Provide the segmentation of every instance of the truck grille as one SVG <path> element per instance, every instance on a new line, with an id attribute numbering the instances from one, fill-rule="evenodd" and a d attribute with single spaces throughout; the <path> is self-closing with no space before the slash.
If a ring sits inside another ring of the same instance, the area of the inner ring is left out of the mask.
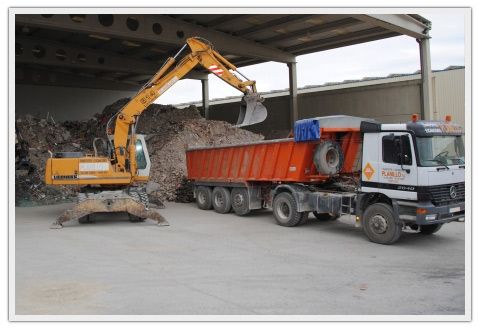
<path id="1" fill-rule="evenodd" d="M 426 188 L 429 193 L 431 197 L 431 200 L 434 205 L 439 206 L 451 204 L 459 202 L 463 202 L 465 199 L 465 184 L 463 181 L 462 183 L 443 185 L 435 186 L 431 186 Z M 450 194 L 450 188 L 454 185 L 456 192 L 456 197 L 452 198 Z"/>

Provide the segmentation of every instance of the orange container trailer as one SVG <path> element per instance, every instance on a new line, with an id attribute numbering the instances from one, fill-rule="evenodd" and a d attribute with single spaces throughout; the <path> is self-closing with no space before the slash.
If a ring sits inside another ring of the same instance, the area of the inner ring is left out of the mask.
<path id="1" fill-rule="evenodd" d="M 360 158 L 361 135 L 358 129 L 350 128 L 321 128 L 321 136 L 320 140 L 296 141 L 292 138 L 264 141 L 245 144 L 215 147 L 195 148 L 187 150 L 187 162 L 188 178 L 196 182 L 246 183 L 251 182 L 300 182 L 305 183 L 322 182 L 330 179 L 331 175 L 319 172 L 314 162 L 314 154 L 319 145 L 326 141 L 335 142 L 342 152 L 335 153 L 332 147 L 329 156 L 339 156 L 328 160 L 340 160 L 340 174 L 351 174 L 361 170 L 357 165 Z"/>

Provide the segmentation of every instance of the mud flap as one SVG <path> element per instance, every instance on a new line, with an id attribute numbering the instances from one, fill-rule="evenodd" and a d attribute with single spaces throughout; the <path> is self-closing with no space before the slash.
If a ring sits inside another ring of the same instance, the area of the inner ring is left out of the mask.
<path id="1" fill-rule="evenodd" d="M 159 226 L 169 226 L 168 222 L 163 216 L 153 209 L 149 209 L 147 205 L 139 200 L 138 197 L 133 197 L 125 191 L 106 191 L 96 194 L 80 194 L 78 202 L 74 207 L 63 212 L 57 220 L 52 224 L 51 229 L 63 228 L 63 223 L 72 220 L 76 220 L 87 215 L 95 213 L 125 212 L 138 217 L 146 219 L 150 219 L 156 221 Z"/>
<path id="2" fill-rule="evenodd" d="M 238 120 L 236 124 L 237 127 L 247 126 L 259 123 L 263 121 L 267 118 L 267 108 L 261 103 L 265 100 L 258 94 L 256 93 L 252 93 L 246 95 L 242 98 Z"/>

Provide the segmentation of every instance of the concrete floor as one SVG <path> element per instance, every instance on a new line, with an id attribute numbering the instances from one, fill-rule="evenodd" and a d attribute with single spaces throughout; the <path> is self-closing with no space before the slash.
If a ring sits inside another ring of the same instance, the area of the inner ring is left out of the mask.
<path id="1" fill-rule="evenodd" d="M 373 245 L 346 217 L 334 222 L 320 222 L 311 218 L 305 226 L 287 228 L 276 225 L 271 213 L 266 211 L 243 217 L 198 210 L 194 204 L 170 204 L 162 211 L 172 226 L 159 228 L 153 222 L 129 223 L 125 215 L 99 216 L 94 224 L 71 223 L 59 230 L 50 230 L 49 225 L 69 204 L 16 209 L 16 314 L 286 314 L 464 314 L 464 246 L 464 224 L 455 222 L 444 226 L 437 235 L 429 236 L 408 232 L 393 246 Z"/>

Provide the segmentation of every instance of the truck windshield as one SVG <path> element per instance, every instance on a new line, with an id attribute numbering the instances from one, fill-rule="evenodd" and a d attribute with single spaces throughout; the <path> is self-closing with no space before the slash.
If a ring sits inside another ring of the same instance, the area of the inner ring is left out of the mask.
<path id="1" fill-rule="evenodd" d="M 417 147 L 421 166 L 436 166 L 459 165 L 465 163 L 464 145 L 462 136 L 433 136 L 431 137 L 417 137 Z"/>

